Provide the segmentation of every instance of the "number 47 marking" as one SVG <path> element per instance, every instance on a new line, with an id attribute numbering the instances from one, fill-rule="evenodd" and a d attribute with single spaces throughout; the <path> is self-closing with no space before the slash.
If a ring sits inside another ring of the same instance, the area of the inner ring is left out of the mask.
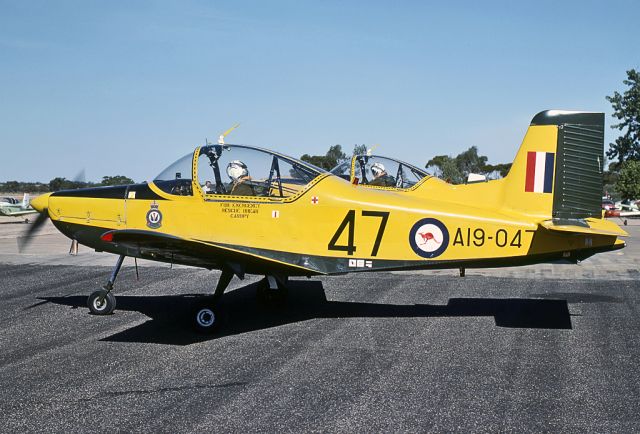
<path id="1" fill-rule="evenodd" d="M 328 250 L 346 251 L 348 255 L 353 255 L 356 250 L 354 239 L 356 215 L 356 210 L 350 210 L 341 223 L 336 232 L 328 244 Z M 375 211 L 368 211 L 362 210 L 362 217 L 378 217 L 381 219 L 380 223 L 372 251 L 370 256 L 377 256 L 380 245 L 389 216 L 389 212 Z M 342 234 L 348 227 L 348 238 L 347 245 L 337 245 L 336 243 Z"/>

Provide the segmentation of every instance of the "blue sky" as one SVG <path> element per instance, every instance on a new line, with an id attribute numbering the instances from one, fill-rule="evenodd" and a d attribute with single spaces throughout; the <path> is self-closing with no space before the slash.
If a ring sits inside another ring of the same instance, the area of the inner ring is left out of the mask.
<path id="1" fill-rule="evenodd" d="M 354 144 L 381 144 L 377 151 L 422 166 L 436 154 L 456 154 L 474 144 L 492 163 L 512 161 L 532 116 L 544 109 L 576 109 L 607 112 L 607 143 L 617 136 L 609 127 L 611 107 L 604 97 L 622 89 L 626 70 L 640 67 L 640 46 L 638 42 L 639 1 L 434 2 L 422 1 L 253 1 L 157 1 L 153 2 L 57 1 L 0 1 L 0 180 L 47 181 L 57 176 L 71 178 L 84 167 L 88 180 L 98 180 L 104 175 L 124 174 L 138 181 L 150 179 L 176 159 L 239 121 L 241 126 L 227 141 L 266 147 L 297 157 L 304 153 L 324 154 L 330 145 L 341 144 L 350 152 Z"/>

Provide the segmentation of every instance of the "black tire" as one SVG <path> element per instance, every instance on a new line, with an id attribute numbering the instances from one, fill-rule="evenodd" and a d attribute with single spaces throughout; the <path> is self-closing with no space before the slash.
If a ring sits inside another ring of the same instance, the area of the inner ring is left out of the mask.
<path id="1" fill-rule="evenodd" d="M 92 314 L 97 315 L 107 315 L 112 314 L 116 307 L 116 298 L 112 293 L 105 290 L 99 290 L 94 292 L 89 296 L 87 300 L 87 304 Z"/>
<path id="2" fill-rule="evenodd" d="M 212 334 L 218 330 L 221 321 L 221 317 L 218 307 L 210 300 L 196 302 L 192 311 L 192 325 L 197 332 L 205 334 Z"/>

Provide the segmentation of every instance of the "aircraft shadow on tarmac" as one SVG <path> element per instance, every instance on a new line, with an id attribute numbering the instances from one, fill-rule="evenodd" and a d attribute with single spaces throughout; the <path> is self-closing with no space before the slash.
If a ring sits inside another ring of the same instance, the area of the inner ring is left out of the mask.
<path id="1" fill-rule="evenodd" d="M 403 305 L 337 301 L 328 301 L 321 282 L 291 281 L 288 296 L 285 302 L 278 304 L 259 303 L 256 298 L 257 282 L 226 293 L 220 302 L 222 321 L 220 330 L 212 336 L 198 334 L 188 327 L 192 304 L 199 296 L 194 295 L 164 296 L 135 296 L 117 295 L 117 311 L 136 311 L 148 316 L 151 320 L 103 339 L 107 341 L 155 343 L 174 345 L 186 345 L 227 336 L 245 333 L 313 319 L 332 318 L 383 318 L 494 317 L 496 326 L 514 328 L 571 329 L 572 325 L 567 301 L 559 299 L 537 299 L 451 298 L 446 305 L 431 305 L 425 304 Z M 86 307 L 86 296 L 68 296 L 64 297 L 46 297 L 40 299 L 56 304 L 77 307 Z"/>

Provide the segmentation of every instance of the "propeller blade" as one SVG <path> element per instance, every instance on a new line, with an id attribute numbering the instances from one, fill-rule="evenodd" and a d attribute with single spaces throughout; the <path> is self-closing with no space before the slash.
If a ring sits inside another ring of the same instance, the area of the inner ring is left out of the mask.
<path id="1" fill-rule="evenodd" d="M 81 169 L 72 180 L 75 183 L 80 183 L 85 184 L 86 182 L 86 178 L 85 169 Z"/>
<path id="2" fill-rule="evenodd" d="M 38 216 L 32 225 L 28 229 L 24 235 L 17 238 L 18 250 L 21 254 L 30 243 L 34 236 L 36 231 L 45 223 L 48 218 L 48 210 L 44 209 Z"/>

